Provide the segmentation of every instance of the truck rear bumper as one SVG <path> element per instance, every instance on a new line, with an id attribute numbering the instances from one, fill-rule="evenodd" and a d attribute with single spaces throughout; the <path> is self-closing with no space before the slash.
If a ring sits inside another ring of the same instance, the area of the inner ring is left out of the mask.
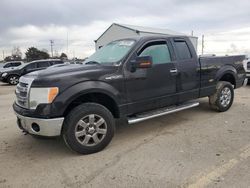
<path id="1" fill-rule="evenodd" d="M 43 119 L 37 118 L 26 117 L 16 113 L 17 119 L 17 123 L 20 129 L 31 134 L 36 135 L 51 137 L 55 136 L 59 136 L 61 133 L 62 126 L 63 124 L 64 118 Z"/>

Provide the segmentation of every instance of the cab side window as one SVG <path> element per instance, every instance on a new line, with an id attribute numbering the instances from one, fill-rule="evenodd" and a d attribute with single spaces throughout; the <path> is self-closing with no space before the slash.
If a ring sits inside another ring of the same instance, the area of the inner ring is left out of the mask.
<path id="1" fill-rule="evenodd" d="M 166 42 L 153 42 L 155 43 L 151 43 L 145 46 L 139 55 L 140 56 L 151 56 L 153 61 L 153 65 L 156 64 L 160 64 L 169 63 L 171 62 L 171 58 L 169 50 L 167 45 Z"/>

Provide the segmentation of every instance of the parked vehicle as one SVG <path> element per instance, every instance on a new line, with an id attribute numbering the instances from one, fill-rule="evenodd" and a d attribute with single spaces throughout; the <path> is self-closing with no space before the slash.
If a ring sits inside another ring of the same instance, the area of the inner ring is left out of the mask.
<path id="1" fill-rule="evenodd" d="M 248 84 L 250 84 L 250 61 L 249 58 L 246 62 L 246 76 L 248 79 Z"/>
<path id="2" fill-rule="evenodd" d="M 13 105 L 18 121 L 18 125 L 23 131 L 35 136 L 62 136 L 66 144 L 73 150 L 82 154 L 88 154 L 100 151 L 110 143 L 115 131 L 115 119 L 123 117 L 127 119 L 129 124 L 135 123 L 152 118 L 190 108 L 198 106 L 196 99 L 203 97 L 209 97 L 209 101 L 212 108 L 220 112 L 227 111 L 232 105 L 234 98 L 234 89 L 241 87 L 245 79 L 245 72 L 242 62 L 246 56 L 204 57 L 198 58 L 191 42 L 187 37 L 179 37 L 148 36 L 139 38 L 124 39 L 112 42 L 100 49 L 86 60 L 85 64 L 77 66 L 70 65 L 32 73 L 21 77 L 16 92 L 16 101 Z"/>
<path id="3" fill-rule="evenodd" d="M 31 72 L 32 72 L 48 68 L 50 66 L 58 64 L 63 64 L 63 61 L 55 59 L 48 59 L 44 60 L 41 60 L 33 61 L 29 63 L 24 64 L 20 66 L 15 69 L 11 70 L 7 70 L 0 74 L 0 80 L 3 82 L 8 83 L 12 85 L 14 85 L 18 84 L 19 80 L 20 77 Z"/>
<path id="4" fill-rule="evenodd" d="M 5 71 L 12 70 L 10 69 L 15 69 L 15 68 L 20 66 L 24 64 L 22 61 L 11 61 L 13 62 L 8 62 L 4 63 L 1 67 L 0 65 L 0 73 L 4 72 Z"/>

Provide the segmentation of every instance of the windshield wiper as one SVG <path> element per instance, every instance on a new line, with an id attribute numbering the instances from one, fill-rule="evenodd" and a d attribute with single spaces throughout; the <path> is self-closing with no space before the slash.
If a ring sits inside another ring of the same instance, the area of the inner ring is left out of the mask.
<path id="1" fill-rule="evenodd" d="M 96 64 L 101 65 L 99 62 L 95 61 L 88 61 L 90 62 L 86 62 L 85 65 L 90 64 Z"/>

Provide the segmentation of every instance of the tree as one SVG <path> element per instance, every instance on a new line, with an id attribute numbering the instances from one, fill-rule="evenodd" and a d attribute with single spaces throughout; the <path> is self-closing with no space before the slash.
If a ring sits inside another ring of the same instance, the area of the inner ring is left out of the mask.
<path id="1" fill-rule="evenodd" d="M 12 51 L 12 55 L 5 57 L 5 59 L 3 60 L 8 61 L 21 61 L 22 59 L 22 53 L 19 47 L 14 47 Z"/>
<path id="2" fill-rule="evenodd" d="M 22 58 L 22 53 L 19 47 L 14 47 L 12 51 L 12 56 L 13 58 L 11 59 L 16 60 L 21 60 Z"/>
<path id="3" fill-rule="evenodd" d="M 61 59 L 68 59 L 67 55 L 65 53 L 61 53 L 60 58 Z"/>
<path id="4" fill-rule="evenodd" d="M 42 59 L 48 59 L 50 57 L 48 53 L 44 51 L 38 50 L 38 49 L 34 47 L 29 47 L 31 48 L 28 48 L 25 54 L 28 62 L 29 61 L 30 61 Z"/>
<path id="5" fill-rule="evenodd" d="M 5 63 L 6 62 L 11 61 L 13 61 L 12 56 L 8 56 L 4 58 Z"/>

